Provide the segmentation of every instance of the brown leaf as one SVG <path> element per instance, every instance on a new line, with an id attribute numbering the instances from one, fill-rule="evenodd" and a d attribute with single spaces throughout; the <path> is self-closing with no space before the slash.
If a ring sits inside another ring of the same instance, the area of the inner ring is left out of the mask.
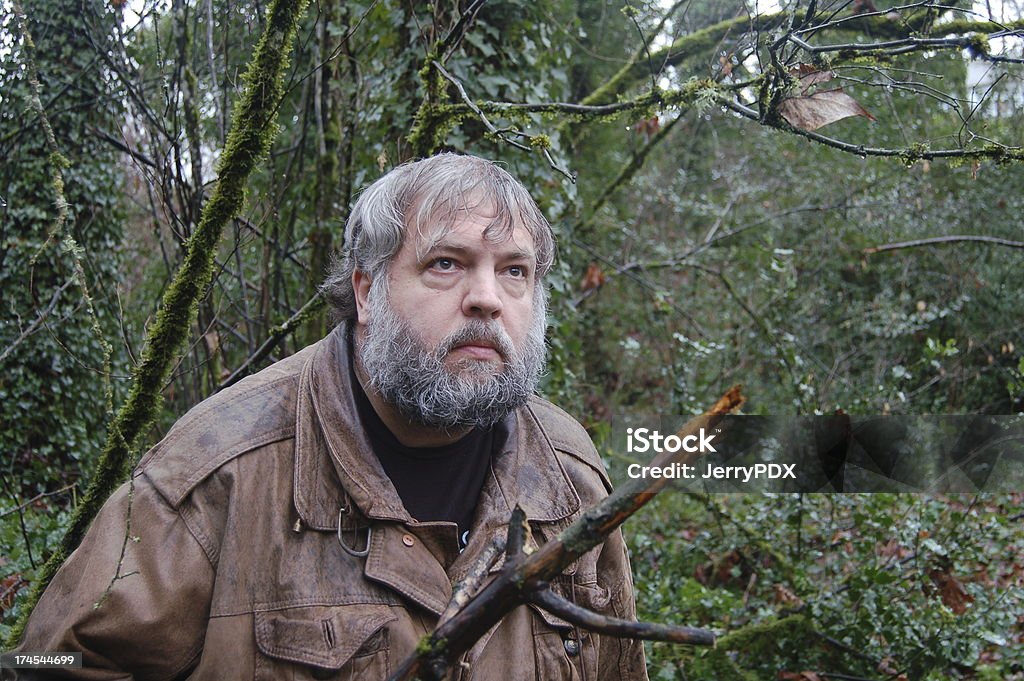
<path id="1" fill-rule="evenodd" d="M 792 126 L 811 131 L 851 116 L 862 116 L 872 120 L 876 119 L 850 96 L 839 87 L 831 90 L 817 91 L 812 94 L 787 98 L 779 103 L 779 112 Z"/>
<path id="2" fill-rule="evenodd" d="M 774 601 L 779 604 L 787 606 L 800 606 L 804 603 L 795 593 L 784 585 L 780 584 L 773 584 Z"/>
<path id="3" fill-rule="evenodd" d="M 928 574 L 932 581 L 938 589 L 943 603 L 952 610 L 955 614 L 960 615 L 966 612 L 968 604 L 973 602 L 974 598 L 966 591 L 961 583 L 950 572 L 937 568 L 932 568 Z"/>
<path id="4" fill-rule="evenodd" d="M 823 71 L 812 65 L 806 64 L 799 64 L 790 70 L 790 74 L 797 77 L 800 82 L 800 86 L 799 91 L 801 95 L 806 95 L 812 86 L 832 80 L 835 76 L 835 73 L 829 70 Z"/>
<path id="5" fill-rule="evenodd" d="M 585 292 L 594 289 L 598 288 L 605 283 L 606 276 L 596 263 L 590 263 L 580 285 L 581 290 Z"/>
<path id="6" fill-rule="evenodd" d="M 780 670 L 777 675 L 777 681 L 823 681 L 822 677 L 817 672 L 811 671 L 792 672 L 788 671 Z"/>
<path id="7" fill-rule="evenodd" d="M 732 74 L 733 69 L 733 65 L 731 61 L 732 54 L 728 55 L 720 55 L 719 60 L 722 75 L 727 77 Z"/>
<path id="8" fill-rule="evenodd" d="M 0 614 L 14 606 L 15 597 L 18 592 L 27 582 L 23 579 L 21 574 L 12 574 L 0 580 Z"/>
<path id="9" fill-rule="evenodd" d="M 886 558 L 894 558 L 902 559 L 909 555 L 909 549 L 903 546 L 894 538 L 890 538 L 885 544 L 879 545 L 876 549 L 877 555 Z"/>
<path id="10" fill-rule="evenodd" d="M 648 119 L 643 119 L 637 122 L 634 126 L 634 131 L 638 134 L 643 134 L 648 140 L 660 130 L 660 122 L 659 117 L 655 116 Z"/>
<path id="11" fill-rule="evenodd" d="M 896 676 L 899 672 L 895 665 L 895 660 L 890 656 L 885 656 L 878 664 L 876 669 L 880 673 L 889 676 Z"/>

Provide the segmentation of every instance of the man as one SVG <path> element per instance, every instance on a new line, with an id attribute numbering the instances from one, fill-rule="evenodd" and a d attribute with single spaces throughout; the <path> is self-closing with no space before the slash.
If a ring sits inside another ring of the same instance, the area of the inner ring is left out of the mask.
<path id="1" fill-rule="evenodd" d="M 344 254 L 322 289 L 342 320 L 330 336 L 201 403 L 178 422 L 101 511 L 81 546 L 56 576 L 29 621 L 21 651 L 85 651 L 81 678 L 198 679 L 384 679 L 435 626 L 456 584 L 496 538 L 503 537 L 514 506 L 524 508 L 536 542 L 547 542 L 610 489 L 606 475 L 586 432 L 571 418 L 533 393 L 544 361 L 545 295 L 542 280 L 554 257 L 551 229 L 524 188 L 496 165 L 474 157 L 445 154 L 397 168 L 363 191 L 347 224 Z M 526 605 L 510 613 L 463 657 L 452 679 L 646 679 L 642 648 L 637 642 L 594 635 Z M 634 617 L 631 576 L 621 536 L 617 533 L 554 579 L 554 590 L 588 608 L 617 617 Z"/>

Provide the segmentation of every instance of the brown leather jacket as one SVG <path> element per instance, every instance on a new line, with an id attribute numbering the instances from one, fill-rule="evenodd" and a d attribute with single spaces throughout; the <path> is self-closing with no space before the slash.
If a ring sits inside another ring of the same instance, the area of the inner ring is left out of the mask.
<path id="1" fill-rule="evenodd" d="M 526 511 L 537 541 L 546 541 L 609 491 L 607 476 L 589 438 L 576 421 L 546 401 L 534 398 L 499 427 L 508 436 L 496 451 L 480 499 L 469 547 L 460 555 L 454 523 L 415 521 L 409 516 L 368 445 L 357 417 L 350 381 L 348 344 L 343 326 L 323 340 L 194 407 L 143 459 L 131 478 L 104 506 L 81 545 L 59 572 L 31 616 L 20 651 L 84 651 L 85 669 L 44 672 L 47 678 L 120 679 L 384 679 L 436 624 L 453 589 L 492 537 L 503 534 L 516 503 Z M 552 679 L 647 679 L 640 643 L 594 635 L 529 606 L 513 611 L 477 643 L 451 675 L 454 679 Z M 618 533 L 564 571 L 552 587 L 588 608 L 619 617 L 634 618 L 632 580 L 624 544 Z"/>

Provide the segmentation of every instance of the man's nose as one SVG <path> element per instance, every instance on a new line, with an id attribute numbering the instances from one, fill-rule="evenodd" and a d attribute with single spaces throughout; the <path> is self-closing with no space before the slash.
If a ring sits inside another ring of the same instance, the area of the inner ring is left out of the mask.
<path id="1" fill-rule="evenodd" d="M 463 313 L 467 316 L 485 319 L 496 319 L 500 316 L 503 305 L 499 289 L 499 283 L 496 276 L 493 272 L 481 272 L 467 278 L 466 282 L 467 288 L 463 301 Z"/>

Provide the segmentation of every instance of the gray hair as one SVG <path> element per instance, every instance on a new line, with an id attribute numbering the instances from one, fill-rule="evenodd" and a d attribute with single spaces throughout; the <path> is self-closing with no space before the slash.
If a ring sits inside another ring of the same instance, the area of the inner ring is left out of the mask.
<path id="1" fill-rule="evenodd" d="M 517 226 L 524 226 L 534 240 L 538 285 L 553 263 L 555 251 L 554 239 L 550 225 L 525 187 L 505 170 L 492 162 L 475 156 L 444 153 L 425 159 L 400 165 L 367 187 L 360 195 L 347 222 L 342 253 L 334 259 L 320 290 L 341 321 L 355 318 L 355 303 L 351 277 L 356 269 L 368 273 L 372 280 L 386 284 L 388 266 L 400 249 L 409 228 L 422 235 L 429 233 L 430 240 L 436 241 L 444 237 L 458 213 L 472 212 L 480 204 L 492 203 L 496 216 L 485 229 L 484 236 L 495 243 L 509 239 Z"/>

